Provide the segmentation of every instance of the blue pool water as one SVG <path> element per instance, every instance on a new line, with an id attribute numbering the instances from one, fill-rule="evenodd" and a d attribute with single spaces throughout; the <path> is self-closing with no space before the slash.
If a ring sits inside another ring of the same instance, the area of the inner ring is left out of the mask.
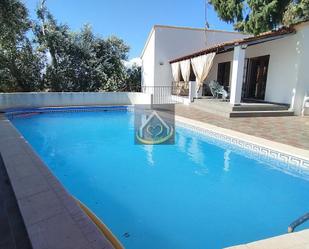
<path id="1" fill-rule="evenodd" d="M 176 129 L 176 145 L 146 146 L 134 144 L 133 130 L 134 118 L 133 113 L 122 111 L 102 112 L 46 113 L 38 115 L 13 118 L 12 122 L 37 152 L 70 193 L 82 201 L 101 218 L 128 249 L 217 249 L 285 233 L 289 224 L 309 210 L 309 176 L 303 173 L 291 173 L 278 170 L 275 162 L 269 162 L 256 158 L 245 151 L 241 151 L 224 145 L 180 127 Z M 304 224 L 300 229 L 309 226 Z"/>

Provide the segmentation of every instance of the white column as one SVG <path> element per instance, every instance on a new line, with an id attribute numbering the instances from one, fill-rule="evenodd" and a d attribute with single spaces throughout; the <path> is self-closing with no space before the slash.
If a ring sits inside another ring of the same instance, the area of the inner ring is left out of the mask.
<path id="1" fill-rule="evenodd" d="M 238 46 L 234 48 L 234 52 L 232 70 L 232 75 L 230 93 L 230 103 L 234 105 L 240 104 L 241 100 L 244 71 L 245 51 L 246 50 L 240 47 L 242 46 Z"/>
<path id="2" fill-rule="evenodd" d="M 196 81 L 189 81 L 189 96 L 190 102 L 193 102 L 194 98 L 198 97 L 197 96 L 197 85 Z"/>

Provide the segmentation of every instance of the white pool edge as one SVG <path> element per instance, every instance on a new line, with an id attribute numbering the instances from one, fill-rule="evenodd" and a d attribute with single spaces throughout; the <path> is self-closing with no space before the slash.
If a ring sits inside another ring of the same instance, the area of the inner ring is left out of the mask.
<path id="1" fill-rule="evenodd" d="M 229 129 L 223 128 L 203 122 L 191 119 L 176 115 L 175 117 L 176 125 L 179 123 L 186 126 L 194 131 L 198 132 L 217 139 L 239 147 L 243 149 L 246 149 L 270 158 L 278 160 L 282 162 L 288 163 L 302 168 L 309 169 L 309 151 L 302 149 L 289 145 L 276 142 L 259 137 L 254 136 L 243 133 Z"/>

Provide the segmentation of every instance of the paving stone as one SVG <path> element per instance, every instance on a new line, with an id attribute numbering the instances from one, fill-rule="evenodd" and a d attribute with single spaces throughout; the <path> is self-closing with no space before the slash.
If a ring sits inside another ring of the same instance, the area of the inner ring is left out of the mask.
<path id="1" fill-rule="evenodd" d="M 16 180 L 33 175 L 36 170 L 36 166 L 33 163 L 33 162 L 29 156 L 25 156 L 24 152 L 19 154 L 11 158 L 10 159 L 6 164 L 8 169 L 11 173 L 12 177 L 16 179 Z"/>
<path id="2" fill-rule="evenodd" d="M 34 247 L 44 249 L 82 249 L 87 248 L 87 244 L 89 247 L 89 244 L 87 240 L 78 228 L 75 226 L 73 221 L 65 214 L 59 214 L 46 220 L 42 221 L 30 226 L 29 233 L 33 239 Z"/>
<path id="3" fill-rule="evenodd" d="M 188 106 L 182 105 L 176 105 L 175 111 L 176 115 L 182 116 L 188 118 L 218 126 L 224 128 L 230 129 L 251 135 L 260 137 L 282 143 L 290 145 L 303 149 L 309 150 L 309 117 L 290 116 L 288 117 L 263 117 L 241 118 L 226 118 Z"/>
<path id="4" fill-rule="evenodd" d="M 14 182 L 13 188 L 15 192 L 17 200 L 18 199 L 19 199 L 36 194 L 42 192 L 50 190 L 48 185 L 41 175 L 37 173 L 34 173 L 36 174 L 30 176 L 19 179 Z"/>
<path id="5" fill-rule="evenodd" d="M 31 225 L 40 221 L 47 219 L 60 213 L 63 212 L 63 207 L 53 191 L 49 190 L 47 191 L 42 192 L 23 198 L 20 199 L 21 212 L 23 213 L 24 217 L 28 217 L 25 221 L 25 223 Z"/>

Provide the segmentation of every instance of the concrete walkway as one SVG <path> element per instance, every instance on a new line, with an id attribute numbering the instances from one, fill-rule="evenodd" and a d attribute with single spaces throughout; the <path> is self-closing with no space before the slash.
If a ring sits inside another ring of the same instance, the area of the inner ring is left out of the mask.
<path id="1" fill-rule="evenodd" d="M 299 117 L 295 116 L 287 117 L 263 117 L 241 118 L 226 118 L 197 109 L 192 107 L 179 104 L 180 105 L 176 105 L 176 115 L 177 115 L 207 123 L 221 127 L 237 131 L 281 143 L 293 146 L 302 149 L 309 150 L 309 117 Z"/>

